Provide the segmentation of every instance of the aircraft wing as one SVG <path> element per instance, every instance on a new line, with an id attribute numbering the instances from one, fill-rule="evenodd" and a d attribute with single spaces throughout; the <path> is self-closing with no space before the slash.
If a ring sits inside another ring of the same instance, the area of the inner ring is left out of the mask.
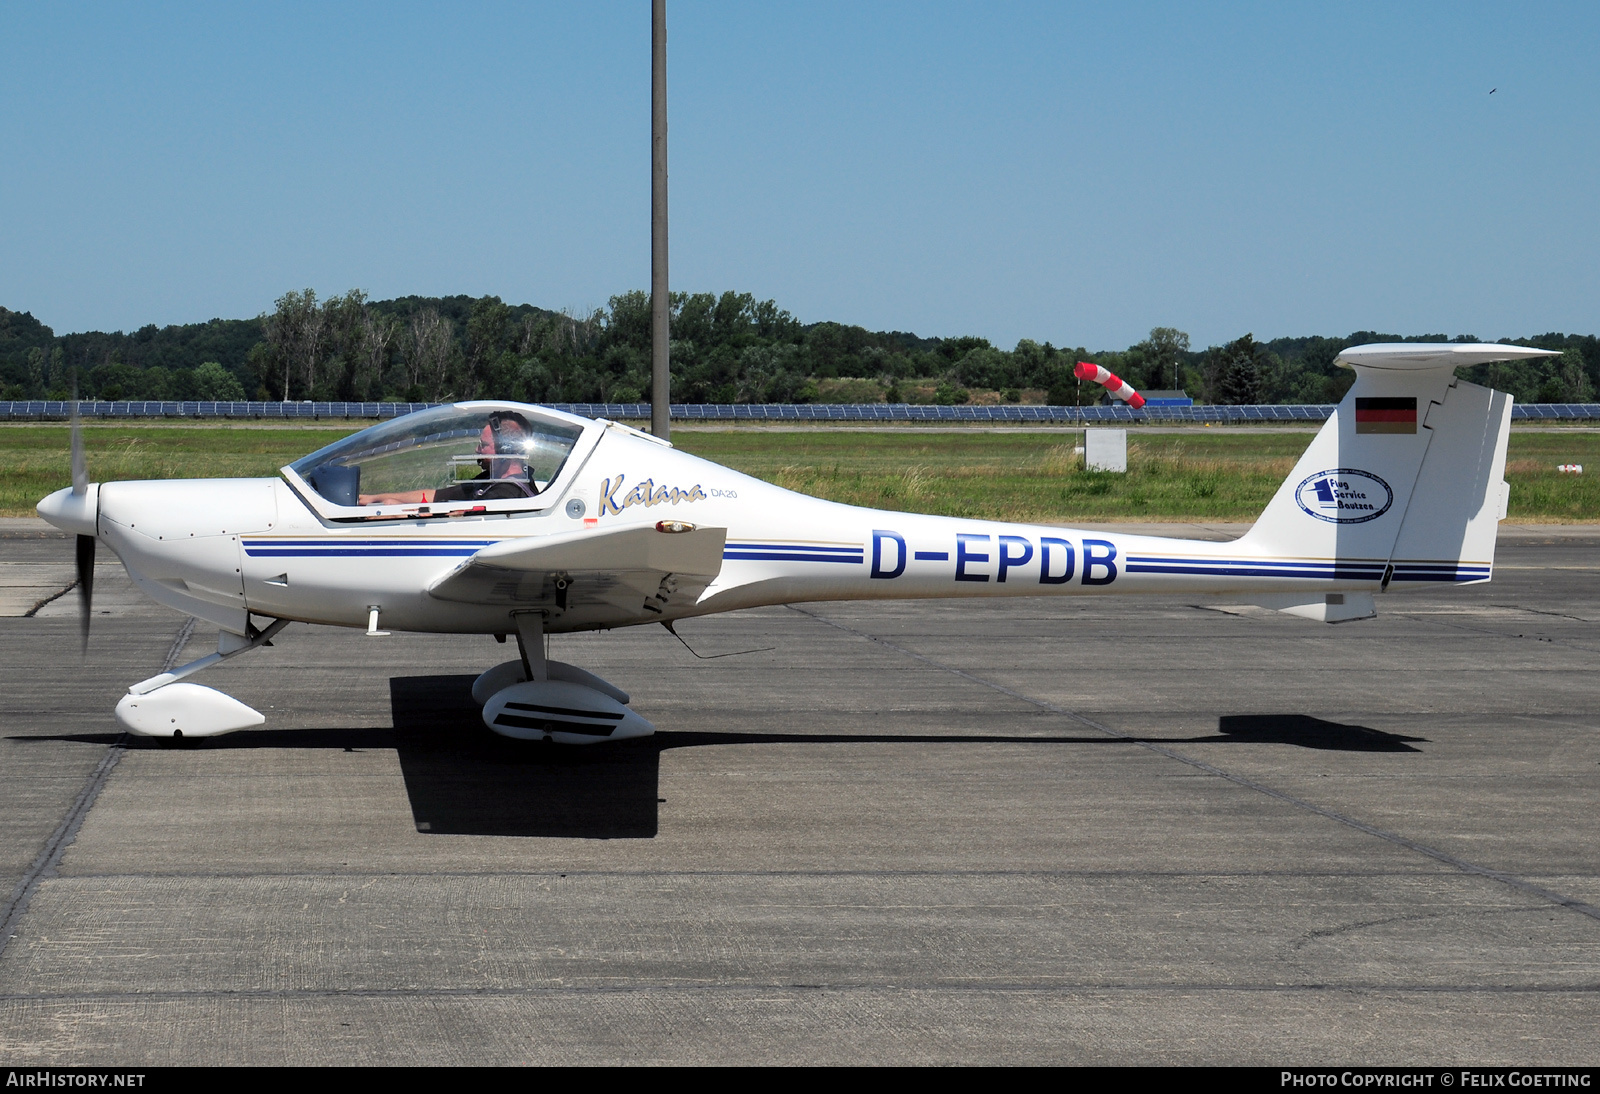
<path id="1" fill-rule="evenodd" d="M 553 535 L 505 539 L 481 550 L 428 588 L 429 595 L 440 600 L 498 606 L 549 609 L 552 614 L 599 623 L 631 621 L 660 614 L 669 603 L 694 602 L 721 570 L 726 528 L 701 528 L 680 532 L 663 532 L 651 525 L 601 531 L 583 530 Z"/>

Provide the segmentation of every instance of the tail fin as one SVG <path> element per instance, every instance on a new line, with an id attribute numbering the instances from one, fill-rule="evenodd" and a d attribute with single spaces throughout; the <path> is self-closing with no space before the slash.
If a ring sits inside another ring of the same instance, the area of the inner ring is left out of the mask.
<path id="1" fill-rule="evenodd" d="M 1550 351 L 1503 345 L 1402 343 L 1355 346 L 1341 353 L 1337 363 L 1356 370 L 1358 378 L 1240 546 L 1256 554 L 1331 562 L 1337 578 L 1376 581 L 1385 589 L 1393 582 L 1474 582 L 1490 578 L 1498 520 L 1505 516 L 1508 491 L 1503 480 L 1512 397 L 1454 378 L 1456 366 L 1547 355 Z"/>

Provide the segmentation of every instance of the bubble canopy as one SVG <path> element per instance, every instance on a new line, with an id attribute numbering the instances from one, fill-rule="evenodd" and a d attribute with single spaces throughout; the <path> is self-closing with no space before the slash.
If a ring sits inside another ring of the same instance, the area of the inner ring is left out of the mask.
<path id="1" fill-rule="evenodd" d="M 493 510 L 542 508 L 545 494 L 557 483 L 590 423 L 586 420 L 522 404 L 476 402 L 435 407 L 373 426 L 308 455 L 284 468 L 323 500 L 339 508 L 360 510 L 355 515 L 431 515 L 435 507 L 447 510 L 481 506 Z"/>

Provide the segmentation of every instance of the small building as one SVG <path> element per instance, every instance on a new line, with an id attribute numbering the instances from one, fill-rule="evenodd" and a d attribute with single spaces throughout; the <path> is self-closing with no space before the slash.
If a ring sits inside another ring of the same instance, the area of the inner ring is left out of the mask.
<path id="1" fill-rule="evenodd" d="M 1193 399 L 1187 395 L 1186 390 L 1157 390 L 1142 392 L 1146 406 L 1159 407 L 1187 407 L 1195 405 Z"/>

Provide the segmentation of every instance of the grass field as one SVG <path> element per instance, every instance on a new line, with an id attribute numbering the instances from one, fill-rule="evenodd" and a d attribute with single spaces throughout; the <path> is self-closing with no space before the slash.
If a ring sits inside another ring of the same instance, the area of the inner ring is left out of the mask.
<path id="1" fill-rule="evenodd" d="M 1126 475 L 1086 472 L 1072 448 L 1082 440 L 1080 432 L 986 433 L 850 432 L 818 429 L 804 432 L 737 431 L 675 433 L 677 447 L 800 492 L 853 504 L 961 516 L 1046 522 L 1198 520 L 1254 520 L 1312 437 L 1311 432 L 1212 432 L 1202 429 L 1173 433 L 1129 433 L 1129 471 Z M 272 476 L 277 468 L 344 435 L 346 431 L 329 428 L 89 425 L 84 432 L 91 478 L 101 481 L 138 478 Z M 1600 433 L 1574 430 L 1524 432 L 1513 429 L 1508 464 L 1511 519 L 1528 522 L 1600 521 Z M 32 515 L 36 500 L 69 482 L 68 430 L 65 425 L 0 425 L 0 515 Z M 1581 463 L 1588 473 L 1580 476 L 1557 473 L 1557 463 Z"/>

